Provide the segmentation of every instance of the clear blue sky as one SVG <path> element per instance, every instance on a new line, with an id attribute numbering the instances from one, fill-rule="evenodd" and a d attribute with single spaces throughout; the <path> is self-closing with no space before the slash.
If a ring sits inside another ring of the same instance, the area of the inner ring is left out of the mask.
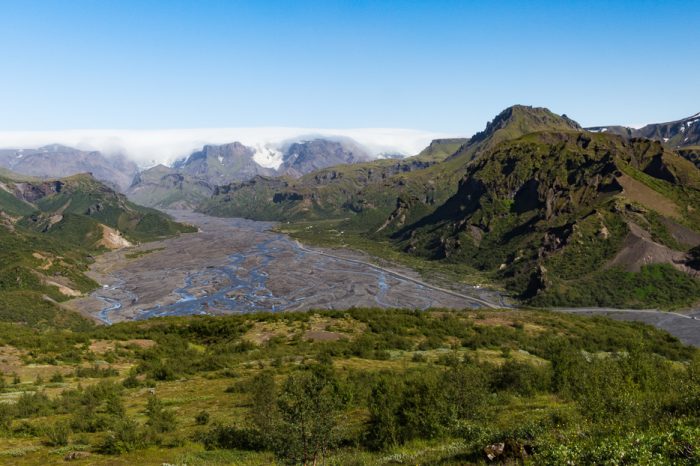
<path id="1" fill-rule="evenodd" d="M 677 119 L 700 111 L 700 1 L 378 1 L 107 1 L 0 1 L 0 131 L 87 128 L 128 128 L 137 129 L 252 126 L 353 127 L 403 127 L 470 135 L 503 108 L 516 103 L 544 106 L 568 115 L 585 125 L 619 123 L 633 124 Z"/>

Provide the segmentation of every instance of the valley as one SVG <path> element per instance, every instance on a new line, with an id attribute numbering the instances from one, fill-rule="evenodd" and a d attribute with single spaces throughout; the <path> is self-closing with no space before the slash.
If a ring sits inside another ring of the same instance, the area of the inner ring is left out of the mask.
<path id="1" fill-rule="evenodd" d="M 102 286 L 88 296 L 68 302 L 68 306 L 103 323 L 113 323 L 126 320 L 139 320 L 153 317 L 207 314 L 237 314 L 261 311 L 285 311 L 319 309 L 346 309 L 354 307 L 408 308 L 482 308 L 509 307 L 508 301 L 497 292 L 464 285 L 453 291 L 426 283 L 413 271 L 401 268 L 383 268 L 370 263 L 364 254 L 344 249 L 332 250 L 309 249 L 285 235 L 271 232 L 272 223 L 235 219 L 217 218 L 185 211 L 168 211 L 179 222 L 196 225 L 200 231 L 125 249 L 109 252 L 99 256 L 87 274 Z"/>

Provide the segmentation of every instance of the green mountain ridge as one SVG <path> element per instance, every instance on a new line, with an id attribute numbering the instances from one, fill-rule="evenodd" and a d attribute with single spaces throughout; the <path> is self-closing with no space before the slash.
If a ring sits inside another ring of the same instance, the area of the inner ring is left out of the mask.
<path id="1" fill-rule="evenodd" d="M 478 152 L 500 141 L 549 128 L 567 130 L 581 127 L 568 118 L 556 115 L 544 108 L 536 108 L 517 105 L 504 110 L 480 133 L 468 140 L 464 139 L 437 141 L 419 155 L 396 162 L 381 160 L 347 167 L 341 166 L 310 173 L 297 181 L 280 184 L 280 178 L 267 182 L 261 179 L 248 183 L 231 184 L 216 191 L 212 199 L 203 203 L 198 210 L 216 215 L 238 216 L 269 220 L 292 220 L 322 218 L 342 218 L 359 214 L 358 222 L 380 228 L 390 218 L 418 219 L 453 195 L 464 170 Z M 431 157 L 439 148 L 440 156 L 436 160 Z"/>
<path id="2" fill-rule="evenodd" d="M 73 312 L 65 311 L 56 303 L 86 293 L 98 285 L 84 274 L 95 254 L 134 243 L 168 237 L 194 228 L 174 222 L 163 213 L 134 204 L 121 195 L 88 175 L 77 175 L 55 180 L 41 180 L 15 175 L 4 170 L 0 176 L 0 321 L 54 324 L 59 322 L 85 326 L 85 320 Z"/>
<path id="3" fill-rule="evenodd" d="M 646 139 L 616 136 L 610 132 L 588 132 L 565 115 L 559 116 L 546 109 L 514 105 L 502 112 L 473 138 L 442 146 L 440 159 L 420 164 L 435 148 L 428 147 L 422 154 L 388 166 L 382 161 L 348 167 L 341 166 L 310 173 L 298 180 L 263 178 L 217 188 L 214 196 L 200 205 L 199 210 L 215 215 L 293 222 L 334 221 L 338 225 L 327 231 L 351 231 L 366 241 L 389 242 L 401 252 L 437 264 L 467 265 L 506 285 L 510 290 L 528 302 L 551 305 L 669 306 L 686 305 L 700 297 L 697 268 L 692 267 L 689 251 L 700 243 L 700 221 L 696 206 L 700 204 L 700 170 L 666 145 Z M 410 164 L 410 169 L 396 170 L 400 163 Z M 583 267 L 581 275 L 571 272 L 578 266 Z M 609 240 L 596 242 L 596 234 Z M 587 244 L 577 249 L 573 244 Z"/>
<path id="4" fill-rule="evenodd" d="M 556 305 L 592 305 L 633 306 L 662 305 L 675 298 L 687 305 L 700 296 L 700 283 L 682 272 L 699 275 L 690 265 L 689 249 L 700 244 L 700 217 L 693 206 L 700 205 L 700 172 L 688 162 L 658 143 L 647 140 L 626 141 L 616 136 L 578 132 L 546 132 L 529 134 L 514 141 L 505 142 L 482 154 L 470 167 L 460 183 L 458 193 L 427 217 L 398 231 L 392 236 L 405 251 L 433 259 L 466 262 L 497 276 L 522 298 L 539 304 Z M 591 284 L 605 279 L 619 287 L 621 279 L 646 269 L 651 264 L 667 264 L 658 283 L 674 280 L 689 288 L 684 296 L 655 296 L 636 289 L 620 290 L 612 296 L 600 286 L 589 294 Z"/>
<path id="5" fill-rule="evenodd" d="M 363 190 L 369 186 L 382 183 L 397 175 L 425 169 L 444 160 L 466 143 L 467 139 L 449 139 L 435 141 L 419 155 L 404 159 L 386 159 L 331 167 L 316 171 L 296 179 L 285 177 L 276 178 L 264 177 L 257 177 L 249 181 L 217 187 L 212 198 L 199 205 L 198 210 L 216 215 L 248 217 L 263 220 L 292 220 L 308 218 L 341 218 L 349 213 L 353 214 L 362 211 L 366 196 Z M 391 191 L 388 199 L 382 199 L 388 209 L 392 208 Z"/>

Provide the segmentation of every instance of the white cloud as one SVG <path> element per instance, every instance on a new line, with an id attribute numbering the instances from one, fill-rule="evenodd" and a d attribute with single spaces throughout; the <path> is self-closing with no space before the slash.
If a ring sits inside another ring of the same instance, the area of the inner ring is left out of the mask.
<path id="1" fill-rule="evenodd" d="M 250 146 L 270 145 L 275 146 L 291 140 L 307 139 L 315 136 L 352 138 L 375 154 L 386 152 L 398 152 L 411 155 L 419 152 L 433 139 L 450 135 L 415 130 L 374 128 L 362 129 L 328 129 L 269 127 L 251 128 L 172 129 L 168 130 L 85 130 L 0 132 L 0 148 L 35 148 L 49 144 L 56 143 L 84 150 L 99 150 L 106 154 L 123 154 L 145 167 L 158 163 L 168 164 L 197 150 L 206 144 L 222 144 L 237 141 Z"/>

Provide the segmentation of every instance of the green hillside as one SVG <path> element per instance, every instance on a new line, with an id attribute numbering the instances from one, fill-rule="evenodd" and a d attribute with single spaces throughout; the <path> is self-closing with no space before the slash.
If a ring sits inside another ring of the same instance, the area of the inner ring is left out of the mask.
<path id="1" fill-rule="evenodd" d="M 456 195 L 427 216 L 398 230 L 393 236 L 403 250 L 431 259 L 452 262 L 465 262 L 496 276 L 521 297 L 534 303 L 550 305 L 652 306 L 687 305 L 700 298 L 700 282 L 683 272 L 689 265 L 688 251 L 700 243 L 700 213 L 693 207 L 700 204 L 700 172 L 691 164 L 657 142 L 642 140 L 627 142 L 616 136 L 577 132 L 532 133 L 514 141 L 503 143 L 484 153 L 468 168 Z"/>
<path id="2" fill-rule="evenodd" d="M 87 292 L 98 285 L 84 274 L 92 260 L 93 255 L 115 247 L 122 247 L 130 242 L 147 241 L 193 230 L 192 227 L 176 223 L 160 212 L 135 205 L 116 192 L 85 174 L 58 180 L 39 180 L 16 176 L 6 172 L 0 174 L 0 267 L 0 321 L 19 322 L 35 326 L 52 325 L 85 326 L 88 322 L 72 312 L 64 311 L 58 303 Z"/>
<path id="3" fill-rule="evenodd" d="M 234 216 L 268 220 L 341 218 L 349 214 L 356 214 L 365 210 L 363 204 L 371 201 L 366 191 L 368 187 L 377 184 L 382 184 L 396 175 L 423 170 L 440 162 L 459 149 L 465 140 L 439 140 L 434 142 L 419 155 L 401 160 L 390 159 L 336 166 L 316 171 L 296 179 L 284 177 L 279 178 L 257 177 L 249 181 L 222 186 L 216 189 L 212 198 L 200 204 L 198 210 L 215 215 Z M 386 204 L 386 208 L 390 208 L 392 193 L 388 192 L 386 196 L 380 196 L 379 205 Z"/>
<path id="4" fill-rule="evenodd" d="M 192 231 L 192 228 L 177 224 L 164 214 L 154 209 L 143 207 L 133 203 L 124 196 L 87 175 L 77 175 L 56 181 L 42 182 L 42 188 L 53 184 L 55 188 L 34 202 L 40 213 L 33 220 L 39 228 L 44 228 L 45 217 L 57 214 L 73 214 L 79 217 L 67 217 L 73 219 L 81 217 L 87 228 L 86 217 L 96 223 L 103 224 L 118 230 L 125 238 L 133 242 L 148 241 L 169 236 L 185 231 Z"/>
<path id="5" fill-rule="evenodd" d="M 643 325 L 536 311 L 412 311 L 356 309 L 345 312 L 314 312 L 158 319 L 75 331 L 56 329 L 37 330 L 0 323 L 0 349 L 5 373 L 0 380 L 0 463 L 19 465 L 70 464 L 91 465 L 210 465 L 311 464 L 348 465 L 414 464 L 620 464 L 696 464 L 700 461 L 698 404 L 700 400 L 700 354 L 664 333 Z"/>
<path id="6" fill-rule="evenodd" d="M 467 166 L 478 152 L 502 140 L 549 128 L 568 130 L 580 127 L 565 116 L 558 116 L 546 109 L 521 106 L 514 106 L 505 110 L 489 123 L 484 131 L 469 139 L 456 139 L 436 140 L 419 155 L 399 161 L 385 160 L 335 167 L 310 173 L 297 180 L 289 180 L 282 178 L 257 178 L 249 182 L 235 183 L 218 189 L 212 199 L 201 204 L 198 210 L 215 215 L 244 217 L 263 220 L 299 220 L 355 218 L 350 227 L 379 229 L 396 209 L 400 209 L 399 217 L 409 223 L 425 215 L 456 192 L 457 184 Z"/>
<path id="7" fill-rule="evenodd" d="M 339 243 L 414 266 L 429 275 L 431 269 L 442 271 L 452 279 L 502 284 L 523 300 L 544 305 L 683 306 L 700 299 L 700 289 L 688 250 L 700 244 L 699 169 L 662 144 L 644 139 L 628 139 L 608 133 L 589 133 L 565 116 L 559 116 L 541 108 L 514 106 L 502 112 L 480 133 L 441 152 L 445 158 L 429 159 L 436 147 L 432 145 L 419 156 L 398 163 L 413 163 L 411 170 L 390 169 L 389 160 L 313 172 L 296 181 L 277 178 L 261 178 L 220 188 L 200 209 L 209 214 L 291 222 L 280 227 L 303 240 L 333 246 Z M 647 257 L 650 263 L 640 264 L 640 257 Z"/>

